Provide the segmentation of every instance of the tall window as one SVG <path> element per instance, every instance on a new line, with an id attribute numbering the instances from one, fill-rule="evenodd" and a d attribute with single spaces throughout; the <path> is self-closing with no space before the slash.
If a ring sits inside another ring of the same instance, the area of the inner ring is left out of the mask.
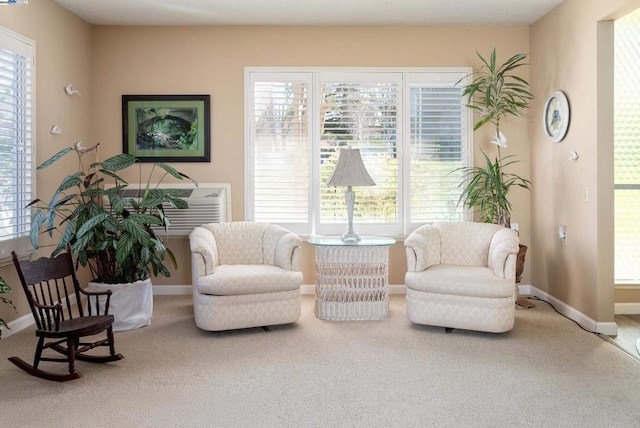
<path id="1" fill-rule="evenodd" d="M 8 258 L 11 250 L 23 252 L 29 248 L 30 210 L 25 208 L 32 198 L 33 187 L 32 176 L 34 118 L 33 113 L 34 102 L 33 97 L 33 88 L 35 87 L 33 66 L 35 51 L 34 43 L 14 33 L 0 27 L 0 259 Z"/>
<path id="2" fill-rule="evenodd" d="M 615 282 L 620 284 L 640 282 L 640 224 L 637 217 L 640 210 L 640 111 L 638 107 L 640 103 L 640 13 L 637 11 L 615 22 L 615 65 L 614 80 L 615 86 L 614 101 L 614 169 L 615 221 Z"/>
<path id="3" fill-rule="evenodd" d="M 471 133 L 458 81 L 469 75 L 470 69 L 275 69 L 251 68 L 246 72 L 246 160 L 245 219 L 278 223 L 301 235 L 323 234 L 336 235 L 343 233 L 347 219 L 343 188 L 328 187 L 325 183 L 332 172 L 342 147 L 358 148 L 375 186 L 354 188 L 356 195 L 354 221 L 358 233 L 397 236 L 405 235 L 420 224 L 441 220 L 461 220 L 466 217 L 463 207 L 457 203 L 460 196 L 460 167 L 468 165 Z"/>

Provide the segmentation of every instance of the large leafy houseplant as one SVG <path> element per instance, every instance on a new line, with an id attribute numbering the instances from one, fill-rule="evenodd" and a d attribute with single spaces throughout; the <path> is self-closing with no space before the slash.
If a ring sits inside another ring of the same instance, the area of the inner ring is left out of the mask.
<path id="1" fill-rule="evenodd" d="M 531 184 L 529 180 L 507 171 L 516 161 L 513 155 L 502 156 L 501 148 L 506 148 L 507 139 L 501 131 L 501 121 L 510 117 L 527 117 L 526 111 L 533 96 L 528 90 L 529 82 L 513 73 L 519 68 L 528 64 L 523 62 L 527 56 L 521 53 L 514 55 L 501 65 L 496 63 L 496 51 L 494 47 L 488 60 L 478 53 L 482 66 L 480 70 L 473 74 L 473 81 L 463 88 L 462 95 L 467 98 L 467 107 L 479 112 L 479 118 L 474 124 L 474 131 L 485 125 L 489 124 L 494 127 L 492 141 L 497 147 L 497 155 L 492 159 L 482 150 L 484 165 L 463 168 L 462 194 L 460 198 L 468 207 L 478 209 L 482 221 L 501 224 L 509 228 L 512 206 L 508 198 L 509 192 L 514 185 L 529 190 Z"/>
<path id="2" fill-rule="evenodd" d="M 28 205 L 36 208 L 32 217 L 31 240 L 34 249 L 39 249 L 39 236 L 46 231 L 51 237 L 56 230 L 61 234 L 52 255 L 58 254 L 70 244 L 78 264 L 89 267 L 94 281 L 107 284 L 131 283 L 157 275 L 171 276 L 165 262 L 170 261 L 173 267 L 177 268 L 176 259 L 156 231 L 170 226 L 169 219 L 164 215 L 163 204 L 168 204 L 179 209 L 187 208 L 189 203 L 178 197 L 178 190 L 158 187 L 151 183 L 161 183 L 167 175 L 181 180 L 187 178 L 197 186 L 197 182 L 163 162 L 154 164 L 146 181 L 138 180 L 142 184 L 135 197 L 123 196 L 122 192 L 129 184 L 118 174 L 128 168 L 138 164 L 140 179 L 142 174 L 140 162 L 131 154 L 120 154 L 86 166 L 82 159 L 90 149 L 77 145 L 62 150 L 37 168 L 45 169 L 69 153 L 77 153 L 80 167 L 77 172 L 64 177 L 48 203 L 37 198 Z M 104 185 L 112 182 L 112 186 Z"/>
<path id="3" fill-rule="evenodd" d="M 4 279 L 0 277 L 0 294 L 7 294 L 12 292 L 11 287 L 6 283 Z M 0 300 L 15 311 L 16 308 L 12 301 L 0 295 Z M 7 324 L 4 320 L 0 318 L 0 326 L 8 329 L 9 328 Z M 2 335 L 2 330 L 0 327 L 0 339 L 1 339 Z"/>

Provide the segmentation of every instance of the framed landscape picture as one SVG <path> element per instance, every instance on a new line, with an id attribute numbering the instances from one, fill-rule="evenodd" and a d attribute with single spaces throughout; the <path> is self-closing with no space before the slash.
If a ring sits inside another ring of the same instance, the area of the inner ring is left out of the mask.
<path id="1" fill-rule="evenodd" d="M 210 95 L 122 95 L 123 153 L 128 153 L 134 155 L 142 162 L 210 162 Z"/>

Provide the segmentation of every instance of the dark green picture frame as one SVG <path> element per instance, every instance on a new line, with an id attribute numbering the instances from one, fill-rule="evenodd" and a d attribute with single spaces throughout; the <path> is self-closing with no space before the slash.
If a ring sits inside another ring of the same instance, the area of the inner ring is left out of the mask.
<path id="1" fill-rule="evenodd" d="M 142 162 L 210 162 L 210 95 L 122 95 L 123 153 L 132 154 Z"/>

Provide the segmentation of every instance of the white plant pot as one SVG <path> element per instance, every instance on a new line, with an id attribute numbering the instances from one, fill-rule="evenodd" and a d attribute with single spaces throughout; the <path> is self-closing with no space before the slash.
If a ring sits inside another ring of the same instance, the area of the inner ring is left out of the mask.
<path id="1" fill-rule="evenodd" d="M 153 310 L 153 304 L 152 285 L 150 279 L 134 282 L 136 283 L 114 284 L 107 284 L 92 282 L 88 284 L 87 291 L 104 291 L 108 289 L 112 289 L 112 294 L 110 299 L 109 314 L 114 315 L 113 331 L 133 330 L 150 324 Z"/>

